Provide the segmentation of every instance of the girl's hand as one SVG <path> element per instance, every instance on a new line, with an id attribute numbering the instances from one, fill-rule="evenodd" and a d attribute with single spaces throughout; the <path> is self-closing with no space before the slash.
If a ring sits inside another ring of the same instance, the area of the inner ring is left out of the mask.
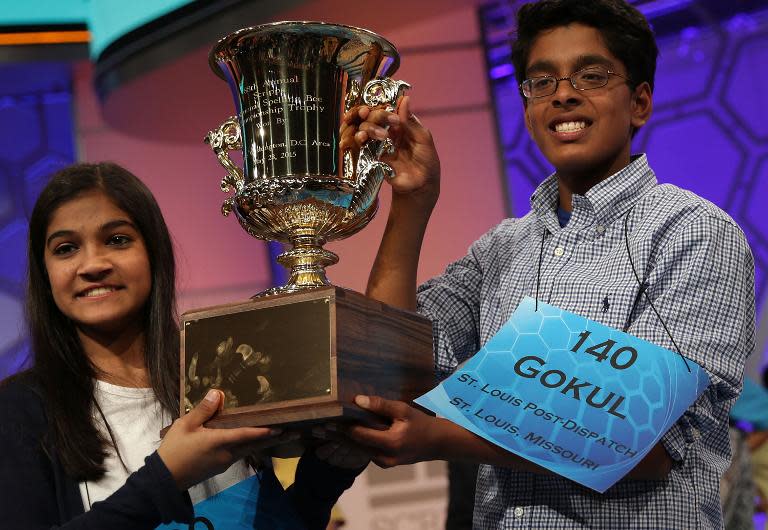
<path id="1" fill-rule="evenodd" d="M 209 429 L 204 427 L 203 423 L 212 417 L 221 407 L 223 396 L 220 390 L 209 390 L 204 400 L 183 417 L 175 420 L 157 451 L 160 457 L 170 472 L 180 490 L 185 490 L 198 483 L 226 470 L 236 461 L 244 457 L 260 446 L 266 446 L 277 441 L 280 430 L 261 427 L 253 427 Z"/>

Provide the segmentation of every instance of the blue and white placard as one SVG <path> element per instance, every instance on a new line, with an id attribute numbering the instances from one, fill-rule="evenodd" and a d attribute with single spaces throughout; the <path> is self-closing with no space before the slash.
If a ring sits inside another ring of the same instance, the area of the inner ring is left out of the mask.
<path id="1" fill-rule="evenodd" d="M 573 313 L 539 302 L 537 311 L 533 298 L 524 298 L 510 319 L 480 351 L 434 389 L 414 401 L 420 405 L 496 444 L 543 467 L 602 493 L 629 472 L 709 385 L 709 378 L 700 366 L 676 353 Z"/>

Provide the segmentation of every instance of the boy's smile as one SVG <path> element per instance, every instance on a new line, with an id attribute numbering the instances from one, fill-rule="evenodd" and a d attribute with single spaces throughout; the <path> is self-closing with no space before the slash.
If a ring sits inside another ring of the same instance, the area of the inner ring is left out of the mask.
<path id="1" fill-rule="evenodd" d="M 555 168 L 560 179 L 572 193 L 584 193 L 596 184 L 629 164 L 632 132 L 648 120 L 652 107 L 650 88 L 646 82 L 633 89 L 628 85 L 626 68 L 608 49 L 598 29 L 580 24 L 570 24 L 542 32 L 534 42 L 529 56 L 526 77 L 555 76 L 558 80 L 555 92 L 548 96 L 528 99 L 525 109 L 526 123 L 529 132 L 543 154 Z M 606 86 L 588 90 L 576 90 L 568 77 L 576 72 L 589 67 L 599 67 L 611 71 Z M 570 207 L 570 192 L 565 203 Z"/>

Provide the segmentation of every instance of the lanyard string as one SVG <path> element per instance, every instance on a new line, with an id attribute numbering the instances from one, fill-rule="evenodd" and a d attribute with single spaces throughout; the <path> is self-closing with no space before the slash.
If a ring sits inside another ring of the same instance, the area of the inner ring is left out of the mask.
<path id="1" fill-rule="evenodd" d="M 673 337 L 668 327 L 661 317 L 647 293 L 648 283 L 641 281 L 633 262 L 630 251 L 628 235 L 628 217 L 632 210 L 624 217 L 624 231 L 627 254 L 633 274 L 640 288 L 634 302 L 632 310 L 630 314 L 630 319 L 634 313 L 635 307 L 642 295 L 644 295 L 646 300 L 655 314 L 671 341 L 680 357 L 683 361 L 689 373 L 691 372 L 690 367 Z M 630 326 L 628 321 L 625 330 Z"/>
<path id="2" fill-rule="evenodd" d="M 649 284 L 641 280 L 634 265 L 630 251 L 628 235 L 628 218 L 635 206 L 624 216 L 624 234 L 627 254 L 633 274 L 639 286 L 639 290 L 633 302 L 631 310 L 629 314 L 629 318 L 622 331 L 626 333 L 630 327 L 631 319 L 640 300 L 643 295 L 669 337 L 678 354 L 683 361 L 689 373 L 691 372 L 690 367 L 685 357 L 673 337 L 668 327 L 661 317 L 647 293 Z M 545 228 L 542 233 L 540 252 L 538 261 L 536 285 L 535 300 L 535 311 L 538 311 L 538 303 L 539 299 L 545 238 L 547 232 Z"/>
<path id="3" fill-rule="evenodd" d="M 546 228 L 542 234 L 541 245 L 538 263 L 538 267 L 535 298 L 535 311 L 538 311 L 539 292 L 540 288 L 541 276 L 541 271 L 543 259 L 544 244 L 545 242 Z"/>

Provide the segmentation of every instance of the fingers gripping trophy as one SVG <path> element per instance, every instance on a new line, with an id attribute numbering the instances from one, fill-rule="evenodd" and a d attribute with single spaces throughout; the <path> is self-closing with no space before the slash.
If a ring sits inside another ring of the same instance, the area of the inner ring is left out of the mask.
<path id="1" fill-rule="evenodd" d="M 208 377 L 221 386 L 237 380 L 237 388 L 222 388 L 236 406 L 226 407 L 211 426 L 306 424 L 333 419 L 365 418 L 366 413 L 352 404 L 355 394 L 374 394 L 409 400 L 432 387 L 431 324 L 421 317 L 371 300 L 358 293 L 330 285 L 324 268 L 337 262 L 338 256 L 322 247 L 328 241 L 345 238 L 364 228 L 376 213 L 382 180 L 394 177 L 393 169 L 380 159 L 394 150 L 390 140 L 370 140 L 360 148 L 340 142 L 343 113 L 357 105 L 394 109 L 409 84 L 389 78 L 399 67 L 399 57 L 392 43 L 365 29 L 317 22 L 282 22 L 242 29 L 220 40 L 210 52 L 210 67 L 229 84 L 238 112 L 205 137 L 226 172 L 220 188 L 231 195 L 222 205 L 223 215 L 234 214 L 243 229 L 256 238 L 289 244 L 291 248 L 277 258 L 291 272 L 287 284 L 269 290 L 246 302 L 187 312 L 182 319 L 182 380 L 195 367 L 212 363 L 199 353 L 216 349 L 205 341 L 229 337 L 271 357 L 268 399 L 256 378 L 249 382 L 247 367 L 237 378 Z M 181 381 L 181 403 L 189 407 L 206 389 L 195 387 L 194 397 L 187 392 L 192 385 Z M 229 156 L 234 150 L 242 153 L 242 169 Z"/>

